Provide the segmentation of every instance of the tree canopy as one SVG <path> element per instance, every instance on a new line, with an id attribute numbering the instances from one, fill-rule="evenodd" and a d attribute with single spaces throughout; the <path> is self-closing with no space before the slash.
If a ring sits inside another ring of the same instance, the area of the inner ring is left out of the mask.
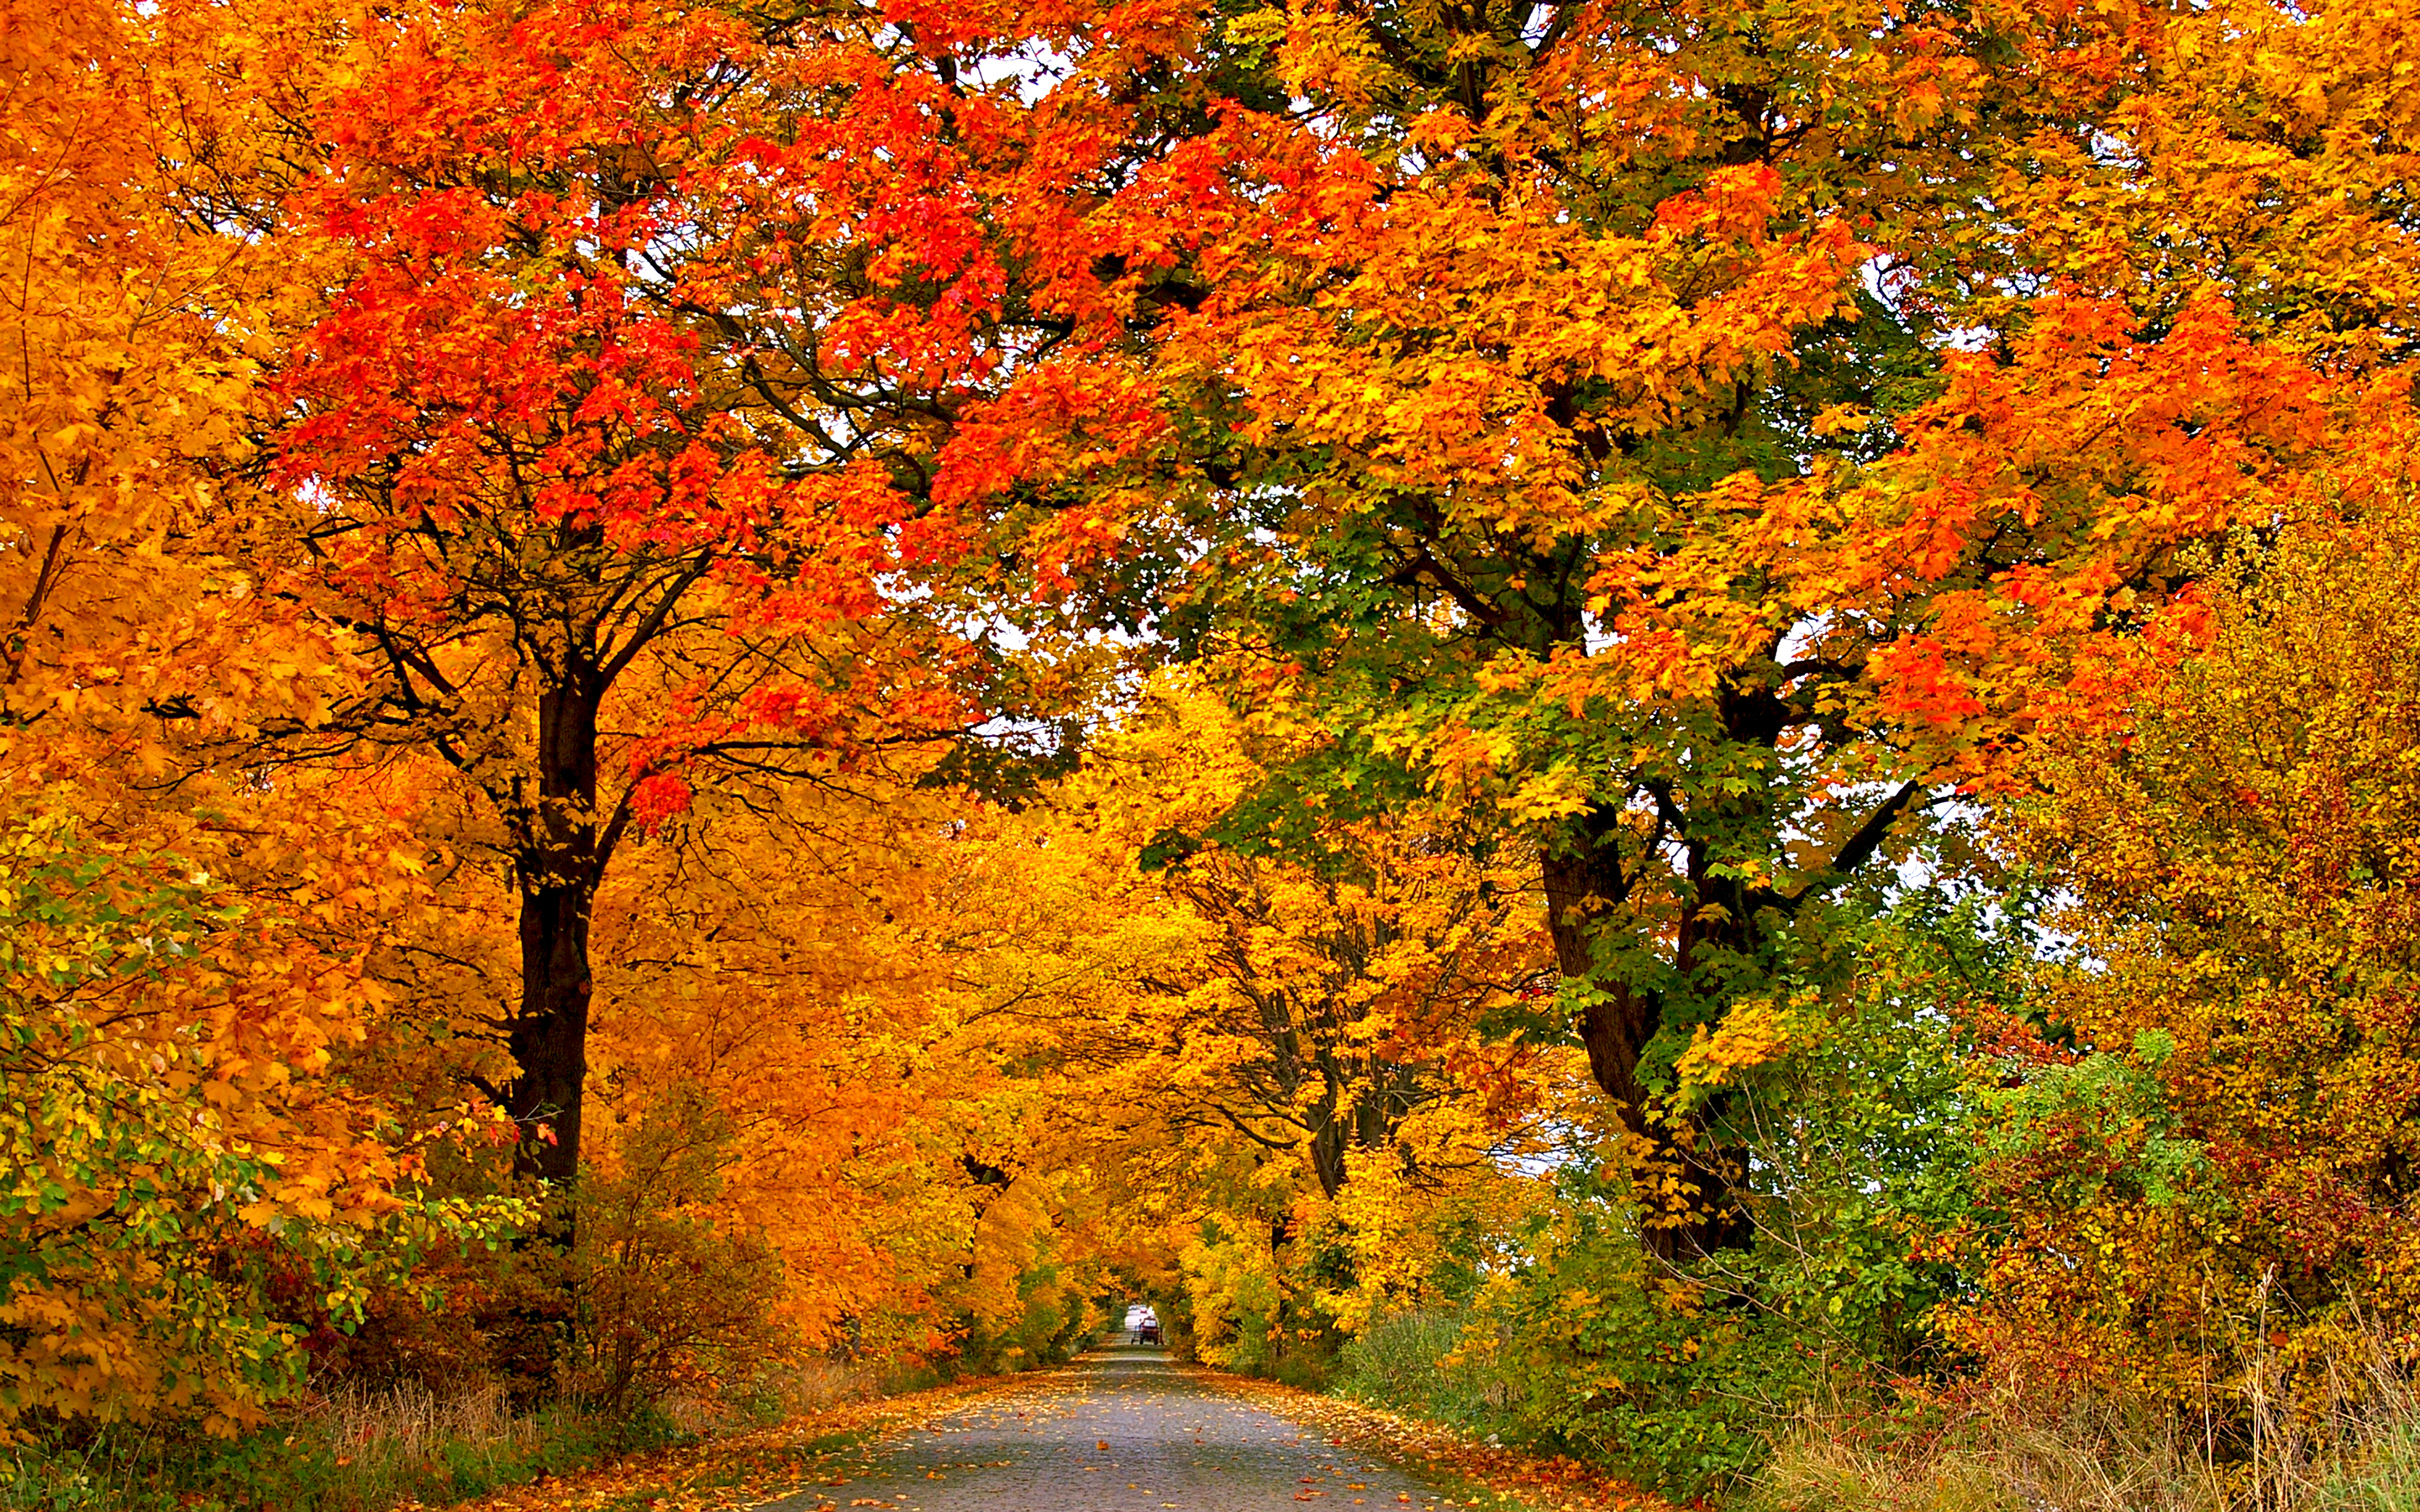
<path id="1" fill-rule="evenodd" d="M 2410 846 L 2412 329 L 2420 311 L 2420 84 L 2407 8 L 2368 0 L 1409 4 L 302 4 L 0 3 L 0 1436 L 168 1419 L 248 1429 L 315 1381 L 478 1378 L 615 1415 L 683 1391 L 737 1400 L 776 1357 L 1016 1368 L 1064 1356 L 1128 1297 L 1156 1302 L 1178 1348 L 1236 1370 L 1393 1381 L 1389 1338 L 1416 1339 L 1426 1409 L 1604 1458 L 1692 1494 L 1749 1473 L 1795 1410 L 1848 1380 L 1939 1402 L 2017 1374 L 2203 1421 L 2206 1456 L 2257 1475 L 2288 1401 L 2301 1457 L 2325 1456 L 2360 1348 L 2411 1366 Z"/>

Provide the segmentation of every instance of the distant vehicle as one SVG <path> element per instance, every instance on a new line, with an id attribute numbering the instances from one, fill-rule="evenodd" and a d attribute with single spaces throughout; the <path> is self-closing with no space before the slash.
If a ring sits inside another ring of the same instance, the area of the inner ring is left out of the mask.
<path id="1" fill-rule="evenodd" d="M 1138 1344 L 1159 1344 L 1161 1340 L 1161 1327 L 1155 1312 L 1147 1310 L 1141 1315 L 1137 1327 L 1136 1337 Z"/>

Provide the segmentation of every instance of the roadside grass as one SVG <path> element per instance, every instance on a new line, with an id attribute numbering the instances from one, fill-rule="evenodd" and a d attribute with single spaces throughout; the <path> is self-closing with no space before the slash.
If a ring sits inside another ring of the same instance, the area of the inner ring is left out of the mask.
<path id="1" fill-rule="evenodd" d="M 829 1362 L 807 1359 L 760 1373 L 745 1391 L 719 1398 L 696 1394 L 615 1418 L 560 1403 L 515 1412 L 501 1383 L 474 1383 L 446 1394 L 417 1386 L 338 1389 L 299 1403 L 273 1424 L 231 1440 L 122 1424 L 0 1447 L 0 1512 L 382 1512 L 404 1507 L 445 1507 L 529 1491 L 542 1506 L 561 1505 L 562 1487 L 628 1487 L 632 1475 L 649 1475 L 653 1496 L 675 1489 L 707 1492 L 835 1452 L 864 1437 L 863 1413 L 881 1411 L 878 1378 Z M 760 1458 L 724 1454 L 721 1445 L 759 1444 Z"/>
<path id="2" fill-rule="evenodd" d="M 2212 1455 L 2211 1427 L 2178 1411 L 2081 1397 L 2055 1398 L 2013 1383 L 1933 1415 L 1920 1432 L 1852 1404 L 1808 1417 L 1780 1439 L 1760 1473 L 1724 1504 L 1739 1512 L 2420 1512 L 2420 1391 L 2407 1376 L 2396 1342 L 2381 1334 L 2319 1363 L 2312 1375 L 2336 1384 L 2331 1402 L 2289 1408 L 2284 1392 L 2255 1393 L 2230 1454 Z"/>
<path id="3" fill-rule="evenodd" d="M 613 1421 L 566 1406 L 517 1416 L 506 1411 L 501 1391 L 476 1391 L 450 1397 L 406 1390 L 326 1399 L 288 1421 L 229 1441 L 115 1425 L 75 1441 L 54 1438 L 13 1445 L 0 1456 L 0 1512 L 379 1512 L 400 1504 L 444 1505 L 489 1494 L 500 1487 L 535 1482 L 630 1449 L 671 1441 L 660 1421 Z"/>

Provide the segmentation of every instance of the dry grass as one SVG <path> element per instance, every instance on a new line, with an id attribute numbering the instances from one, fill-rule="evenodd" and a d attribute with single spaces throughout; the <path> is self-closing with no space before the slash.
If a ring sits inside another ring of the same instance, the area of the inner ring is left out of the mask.
<path id="1" fill-rule="evenodd" d="M 1924 1434 L 1895 1433 L 1848 1410 L 1811 1415 L 1782 1442 L 1757 1483 L 1732 1504 L 1750 1512 L 2420 1512 L 2420 1395 L 2385 1338 L 2372 1337 L 2343 1358 L 2305 1366 L 2300 1390 L 2289 1395 L 2283 1363 L 2257 1357 L 2242 1380 L 2233 1452 L 2211 1453 L 2217 1440 L 2205 1424 L 2113 1403 L 2071 1400 L 2055 1409 L 2017 1382 Z"/>
<path id="2" fill-rule="evenodd" d="M 860 1366 L 815 1356 L 808 1356 L 760 1365 L 743 1392 L 699 1390 L 675 1392 L 662 1404 L 674 1426 L 686 1436 L 707 1438 L 799 1418 L 817 1416 L 840 1405 L 879 1395 L 883 1383 L 878 1374 Z"/>
<path id="3" fill-rule="evenodd" d="M 663 1426 L 629 1425 L 560 1403 L 516 1414 L 503 1386 L 482 1381 L 442 1394 L 412 1383 L 374 1389 L 348 1385 L 318 1396 L 294 1423 L 285 1444 L 299 1453 L 285 1473 L 284 1500 L 269 1498 L 265 1505 L 315 1505 L 326 1512 L 365 1512 L 408 1503 L 441 1505 L 570 1469 L 663 1438 Z"/>
<path id="4" fill-rule="evenodd" d="M 2247 1362 L 2243 1388 L 2253 1429 L 2252 1451 L 2245 1471 L 2245 1505 L 2262 1512 L 2420 1512 L 2420 1396 L 2407 1365 L 2408 1351 L 2378 1327 L 2365 1331 L 2357 1347 L 2303 1365 L 2299 1374 L 2263 1342 Z"/>
<path id="5" fill-rule="evenodd" d="M 535 1419 L 514 1416 L 502 1384 L 489 1382 L 442 1396 L 425 1386 L 409 1384 L 375 1389 L 349 1385 L 320 1397 L 307 1417 L 342 1455 L 371 1453 L 412 1462 L 427 1462 L 449 1443 L 528 1447 L 539 1430 Z"/>
<path id="6" fill-rule="evenodd" d="M 2020 1512 L 2024 1505 L 1991 1464 L 1959 1450 L 1947 1450 L 1920 1457 L 1885 1453 L 1844 1437 L 1810 1434 L 1786 1441 L 1758 1483 L 1748 1504 L 1776 1512 L 1827 1512 L 1833 1508 L 1866 1507 L 1877 1512 Z"/>
<path id="7" fill-rule="evenodd" d="M 1764 1512 L 2231 1512 L 2227 1473 L 2213 1466 L 2172 1426 L 2086 1403 L 2050 1416 L 2020 1394 L 2010 1393 L 1925 1436 L 1896 1436 L 1853 1422 L 1810 1420 L 1782 1443 L 1745 1504 Z"/>
<path id="8" fill-rule="evenodd" d="M 489 1382 L 441 1395 L 416 1383 L 378 1389 L 346 1386 L 318 1398 L 304 1419 L 342 1453 L 377 1453 L 403 1460 L 424 1461 L 450 1445 L 489 1445 L 523 1449 L 533 1446 L 543 1429 L 538 1418 L 514 1415 L 503 1386 Z M 675 1430 L 685 1437 L 704 1438 L 828 1412 L 835 1406 L 879 1394 L 880 1378 L 861 1367 L 817 1357 L 805 1357 L 761 1368 L 740 1394 L 706 1388 L 676 1393 L 662 1404 Z"/>

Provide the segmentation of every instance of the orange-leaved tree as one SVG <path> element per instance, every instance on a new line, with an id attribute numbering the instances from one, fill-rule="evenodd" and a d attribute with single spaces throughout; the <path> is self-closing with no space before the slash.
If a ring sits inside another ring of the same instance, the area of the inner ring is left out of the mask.
<path id="1" fill-rule="evenodd" d="M 313 14 L 287 8 L 274 39 L 249 7 L 9 6 L 1 16 L 0 342 L 8 351 L 0 446 L 0 782 L 11 795 L 0 825 L 0 1003 L 8 1196 L 0 1224 L 0 1433 L 29 1419 L 119 1419 L 183 1412 L 227 1431 L 301 1384 L 311 1346 L 358 1320 L 370 1282 L 395 1276 L 424 1240 L 483 1238 L 518 1210 L 428 1197 L 422 1149 L 460 1109 L 414 1110 L 351 1078 L 348 1063 L 393 1007 L 362 963 L 414 894 L 416 858 L 380 784 L 204 771 L 170 787 L 162 722 L 144 709 L 245 639 L 265 657 L 322 661 L 313 641 L 253 623 L 225 594 L 225 503 L 241 493 L 242 421 L 264 330 L 260 270 L 277 257 L 228 205 L 207 207 L 231 177 L 256 187 L 279 181 L 278 99 L 255 91 L 245 66 L 277 56 L 280 85 L 307 97 L 341 55 Z M 308 808 L 346 806 L 358 822 L 336 833 Z"/>
<path id="2" fill-rule="evenodd" d="M 1121 402 L 1058 348 L 1114 315 L 1078 233 L 1085 199 L 1063 191 L 1115 145 L 1089 115 L 1120 79 L 1185 39 L 1134 7 L 1077 18 L 893 24 L 846 6 L 778 22 L 711 8 L 616 6 L 458 8 L 375 19 L 360 79 L 318 117 L 327 162 L 287 204 L 284 235 L 334 251 L 342 270 L 323 315 L 281 354 L 268 494 L 253 501 L 239 589 L 268 621 L 308 626 L 349 658 L 336 668 L 268 667 L 298 706 L 259 717 L 194 689 L 159 706 L 199 718 L 192 745 L 217 763 L 353 763 L 405 749 L 442 762 L 492 814 L 518 898 L 520 983 L 489 1022 L 512 1068 L 485 1086 L 524 1129 L 520 1168 L 559 1181 L 576 1169 L 595 974 L 589 959 L 597 891 L 619 850 L 717 782 L 829 781 L 887 752 L 967 735 L 1001 712 L 1047 712 L 1076 661 L 1032 662 L 1013 677 L 986 604 L 1094 550 L 1082 518 L 1047 515 L 1014 532 L 1020 577 L 969 550 L 992 530 L 946 456 L 952 436 L 989 409 L 1076 415 Z M 1055 86 L 972 64 L 1047 43 L 1069 62 Z"/>
<path id="3" fill-rule="evenodd" d="M 361 913 L 361 901 L 332 899 L 302 873 L 261 888 L 198 871 L 191 859 L 100 840 L 64 812 L 11 811 L 0 842 L 0 1073 L 8 1093 L 0 1143 L 10 1181 L 0 1210 L 0 1430 L 31 1416 L 115 1420 L 189 1412 L 217 1432 L 257 1420 L 269 1403 L 301 1387 L 310 1344 L 358 1322 L 371 1284 L 396 1281 L 427 1243 L 487 1241 L 528 1216 L 514 1204 L 429 1196 L 422 1149 L 442 1127 L 395 1128 L 396 1108 L 342 1074 L 343 1057 L 380 1020 L 384 1004 L 341 932 L 331 945 L 326 915 Z"/>
<path id="4" fill-rule="evenodd" d="M 2045 697 L 2093 702 L 2086 643 L 2133 632 L 2190 574 L 2179 548 L 2270 508 L 2339 439 L 2346 367 L 2388 352 L 2410 308 L 2404 213 L 2383 190 L 2410 128 L 2389 80 L 2299 102 L 2291 130 L 2313 155 L 2284 197 L 2229 174 L 2193 183 L 2198 251 L 2142 274 L 2167 227 L 2131 208 L 2031 234 L 2059 208 L 2018 188 L 2055 162 L 2069 193 L 2144 206 L 2152 181 L 2186 192 L 2184 115 L 2225 120 L 2233 157 L 2275 163 L 2269 130 L 2205 87 L 2210 58 L 2266 79 L 2246 39 L 2283 30 L 2350 73 L 2383 19 L 2303 32 L 2259 5 L 2180 18 L 2160 8 L 1799 6 L 1782 12 L 1592 3 L 1450 9 L 1346 5 L 1261 11 L 1232 25 L 1300 103 L 1290 115 L 1231 110 L 1221 139 L 1148 177 L 1157 258 L 1201 295 L 1160 323 L 1156 371 L 1172 407 L 1193 411 L 1217 504 L 1176 625 L 1243 653 L 1239 698 L 1299 682 L 1336 737 L 1231 820 L 1230 830 L 1280 828 L 1306 801 L 1382 809 L 1409 785 L 1476 804 L 1536 849 L 1572 1024 L 1657 1171 L 1679 1178 L 1646 1227 L 1668 1252 L 1743 1239 L 1716 1108 L 1660 1128 L 1653 1111 L 1687 1034 L 1735 999 L 1840 968 L 1828 902 L 1841 881 L 1909 840 L 1920 810 L 1998 774 Z M 2369 255 L 2344 267 L 2291 231 L 2321 203 L 2356 205 Z M 2253 228 L 2271 260 L 2228 258 Z"/>
<path id="5" fill-rule="evenodd" d="M 981 809 L 954 790 L 868 785 L 853 795 L 816 786 L 752 795 L 749 808 L 711 793 L 664 838 L 630 858 L 600 894 L 593 1093 L 619 1130 L 644 1130 L 662 1103 L 703 1095 L 729 1132 L 719 1164 L 716 1222 L 761 1236 L 786 1263 L 779 1313 L 806 1344 L 880 1355 L 930 1349 L 970 1312 L 996 1315 L 1019 1304 L 1017 1264 L 995 1274 L 982 1241 L 1009 1215 L 998 1201 L 1019 1179 L 1049 1175 L 988 1104 L 997 1088 L 987 1058 L 963 1037 L 954 1010 L 970 920 L 989 901 L 967 896 L 953 831 Z"/>

